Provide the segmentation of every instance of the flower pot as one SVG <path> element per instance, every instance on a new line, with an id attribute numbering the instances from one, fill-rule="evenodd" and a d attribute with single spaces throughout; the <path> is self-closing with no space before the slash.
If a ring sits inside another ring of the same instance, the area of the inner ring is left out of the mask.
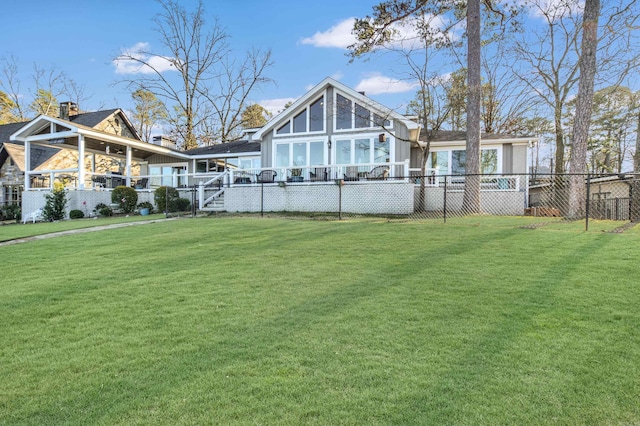
<path id="1" fill-rule="evenodd" d="M 140 211 L 140 215 L 145 216 L 150 214 L 150 212 L 148 208 L 141 208 Z"/>

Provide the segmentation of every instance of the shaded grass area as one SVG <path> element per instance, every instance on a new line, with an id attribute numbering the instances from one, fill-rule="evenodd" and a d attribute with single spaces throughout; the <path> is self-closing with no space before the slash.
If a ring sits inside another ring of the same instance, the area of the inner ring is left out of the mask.
<path id="1" fill-rule="evenodd" d="M 111 217 L 91 218 L 50 222 L 42 222 L 22 224 L 10 224 L 0 226 L 0 242 L 39 235 L 76 229 L 81 229 L 112 224 L 151 220 L 155 220 L 164 218 L 164 214 L 153 214 L 155 215 L 142 216 L 132 215 L 127 217 L 123 216 Z"/>
<path id="2" fill-rule="evenodd" d="M 209 423 L 326 424 L 529 424 L 533 423 L 588 424 L 639 423 L 640 295 L 637 279 L 638 233 L 615 234 L 556 229 L 551 225 L 535 229 L 459 224 L 371 221 L 333 222 L 230 218 L 173 221 L 65 237 L 0 248 L 4 263 L 0 302 L 0 423 L 141 424 Z"/>

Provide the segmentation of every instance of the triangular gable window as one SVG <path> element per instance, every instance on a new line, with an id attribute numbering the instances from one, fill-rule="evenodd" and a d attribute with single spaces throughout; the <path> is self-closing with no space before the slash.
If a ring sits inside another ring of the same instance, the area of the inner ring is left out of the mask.
<path id="1" fill-rule="evenodd" d="M 285 135 L 293 133 L 299 134 L 303 133 L 324 132 L 325 120 L 325 97 L 323 95 L 308 105 L 296 115 L 288 120 L 276 130 L 276 135 Z"/>
<path id="2" fill-rule="evenodd" d="M 390 120 L 385 119 L 378 114 L 372 113 L 370 109 L 339 94 L 336 94 L 336 130 L 360 129 L 364 129 L 376 127 L 381 127 L 390 128 L 391 124 Z"/>

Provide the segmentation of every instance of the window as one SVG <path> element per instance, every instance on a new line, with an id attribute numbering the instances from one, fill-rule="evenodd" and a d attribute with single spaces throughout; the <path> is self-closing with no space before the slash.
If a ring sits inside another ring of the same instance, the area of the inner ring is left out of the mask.
<path id="1" fill-rule="evenodd" d="M 306 109 L 300 113 L 296 116 L 294 117 L 293 122 L 293 133 L 303 133 L 307 131 L 307 113 Z"/>
<path id="2" fill-rule="evenodd" d="M 287 122 L 279 128 L 278 128 L 276 133 L 279 134 L 289 134 L 290 132 L 290 123 L 289 121 Z"/>
<path id="3" fill-rule="evenodd" d="M 391 124 L 390 120 L 386 119 L 375 113 L 373 114 L 374 126 L 379 127 L 381 127 L 390 128 Z"/>
<path id="4" fill-rule="evenodd" d="M 288 167 L 290 163 L 289 159 L 290 157 L 289 152 L 289 148 L 290 144 L 276 144 L 276 166 Z"/>
<path id="5" fill-rule="evenodd" d="M 466 150 L 455 150 L 451 152 L 452 159 L 451 164 L 451 173 L 455 175 L 460 174 L 465 174 L 466 162 Z"/>
<path id="6" fill-rule="evenodd" d="M 354 139 L 350 140 L 337 140 L 335 144 L 335 164 L 358 164 L 385 163 L 391 161 L 390 155 L 391 149 L 391 141 L 381 142 L 377 136 L 374 137 Z"/>
<path id="7" fill-rule="evenodd" d="M 356 103 L 355 106 L 355 128 L 366 128 L 370 127 L 370 111 L 364 107 Z"/>
<path id="8" fill-rule="evenodd" d="M 309 123 L 311 132 L 324 131 L 324 96 L 323 96 L 317 100 L 310 105 L 309 112 L 310 119 Z"/>
<path id="9" fill-rule="evenodd" d="M 336 154 L 335 152 L 336 160 L 336 164 L 352 164 L 351 157 L 351 140 L 337 140 L 335 146 L 336 144 Z"/>
<path id="10" fill-rule="evenodd" d="M 336 129 L 352 129 L 352 102 L 346 98 L 338 94 L 336 96 L 336 106 L 337 110 L 336 125 Z"/>
<path id="11" fill-rule="evenodd" d="M 438 174 L 443 175 L 449 174 L 456 175 L 462 175 L 466 173 L 466 150 L 454 150 L 450 151 L 432 151 L 429 155 L 427 162 L 427 167 L 435 169 L 438 169 Z M 480 168 L 482 174 L 494 174 L 500 172 L 499 161 L 499 148 L 481 149 L 481 161 Z M 452 166 L 449 171 L 449 164 Z"/>
<path id="12" fill-rule="evenodd" d="M 276 143 L 275 154 L 275 167 L 303 167 L 313 165 L 321 165 L 326 164 L 326 149 L 326 141 L 297 141 L 290 143 Z"/>
<path id="13" fill-rule="evenodd" d="M 481 170 L 483 174 L 492 174 L 497 173 L 498 169 L 498 156 L 497 149 L 485 149 L 481 151 Z"/>
<path id="14" fill-rule="evenodd" d="M 149 166 L 150 176 L 150 183 L 151 187 L 167 186 L 176 187 L 187 186 L 186 166 L 178 166 L 167 165 L 163 166 Z"/>

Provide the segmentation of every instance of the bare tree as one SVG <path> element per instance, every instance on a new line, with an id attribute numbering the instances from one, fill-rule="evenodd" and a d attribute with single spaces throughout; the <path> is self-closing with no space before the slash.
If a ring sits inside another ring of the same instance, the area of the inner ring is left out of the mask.
<path id="1" fill-rule="evenodd" d="M 228 127 L 228 122 L 214 122 L 226 114 L 215 113 L 229 107 L 226 113 L 233 114 L 236 108 L 241 111 L 243 104 L 228 102 L 225 106 L 215 103 L 227 98 L 216 90 L 225 76 L 234 75 L 230 82 L 246 81 L 245 75 L 224 66 L 231 52 L 228 43 L 229 37 L 217 21 L 205 25 L 205 8 L 201 0 L 194 11 L 189 13 L 175 0 L 157 0 L 163 10 L 154 19 L 160 39 L 166 53 L 153 52 L 143 46 L 135 51 L 123 51 L 115 60 L 117 64 L 136 64 L 138 73 L 119 82 L 129 85 L 130 89 L 144 89 L 153 93 L 169 105 L 169 122 L 174 133 L 184 149 L 196 147 L 199 141 L 207 141 L 216 136 L 214 132 L 222 126 Z M 264 66 L 253 68 L 257 75 L 249 76 L 256 81 L 253 85 L 239 85 L 249 91 L 262 81 L 262 74 L 271 62 L 267 61 Z M 228 93 L 236 93 L 237 88 L 226 86 Z M 240 97 L 243 102 L 246 97 Z"/>
<path id="2" fill-rule="evenodd" d="M 0 88 L 4 91 L 11 102 L 11 114 L 15 119 L 17 121 L 26 121 L 28 118 L 26 112 L 26 108 L 23 104 L 23 97 L 21 91 L 21 82 L 18 70 L 18 59 L 13 55 L 6 57 L 2 57 L 0 61 L 2 65 L 2 77 L 0 80 Z"/>
<path id="3" fill-rule="evenodd" d="M 219 142 L 226 142 L 240 139 L 243 124 L 242 113 L 250 95 L 255 87 L 271 81 L 265 74 L 266 69 L 272 65 L 270 51 L 263 52 L 255 49 L 248 53 L 246 58 L 241 63 L 225 60 L 223 66 L 223 70 L 217 79 L 215 86 L 205 88 L 202 94 L 209 102 L 217 129 L 213 135 Z"/>

